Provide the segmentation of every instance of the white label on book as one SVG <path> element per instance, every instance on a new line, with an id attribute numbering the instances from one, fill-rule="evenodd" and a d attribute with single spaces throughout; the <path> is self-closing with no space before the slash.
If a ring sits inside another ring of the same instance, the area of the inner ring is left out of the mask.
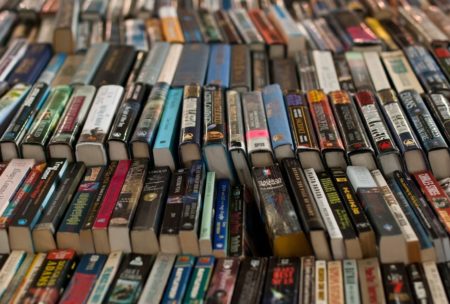
<path id="1" fill-rule="evenodd" d="M 376 91 L 379 91 L 385 89 L 390 89 L 391 87 L 389 81 L 385 72 L 378 53 L 376 52 L 363 52 L 364 59 L 370 75 L 371 79 Z"/>
<path id="2" fill-rule="evenodd" d="M 323 91 L 327 94 L 333 91 L 340 90 L 340 87 L 331 52 L 325 51 L 313 51 L 313 57 L 320 86 Z"/>
<path id="3" fill-rule="evenodd" d="M 183 129 L 196 126 L 197 114 L 197 98 L 185 98 L 183 102 L 183 116 L 182 125 L 181 129 Z"/>

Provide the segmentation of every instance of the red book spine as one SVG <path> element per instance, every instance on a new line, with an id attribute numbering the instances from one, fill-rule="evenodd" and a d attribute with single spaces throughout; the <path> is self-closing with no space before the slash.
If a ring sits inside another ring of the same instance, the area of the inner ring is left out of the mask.
<path id="1" fill-rule="evenodd" d="M 285 43 L 282 37 L 279 33 L 274 26 L 264 14 L 264 12 L 258 9 L 254 9 L 249 11 L 248 13 L 251 20 L 267 44 L 285 44 Z"/>
<path id="2" fill-rule="evenodd" d="M 416 181 L 419 185 L 421 190 L 425 196 L 428 202 L 434 210 L 443 225 L 449 234 L 450 232 L 450 199 L 443 189 L 435 178 L 430 171 L 421 172 L 413 174 Z"/>
<path id="3" fill-rule="evenodd" d="M 97 215 L 96 219 L 93 226 L 94 229 L 105 229 L 108 227 L 110 219 L 115 207 L 116 203 L 118 199 L 132 161 L 130 160 L 120 160 L 109 185 L 109 186 Z"/>

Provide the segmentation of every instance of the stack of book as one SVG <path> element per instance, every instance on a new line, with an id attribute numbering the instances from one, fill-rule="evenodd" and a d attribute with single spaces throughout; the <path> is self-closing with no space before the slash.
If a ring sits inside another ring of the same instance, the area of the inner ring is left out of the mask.
<path id="1" fill-rule="evenodd" d="M 384 0 L 344 1 L 196 1 L 21 0 L 0 2 L 0 303 L 361 303 L 448 303 L 450 294 L 450 1 L 403 1 L 392 6 Z"/>

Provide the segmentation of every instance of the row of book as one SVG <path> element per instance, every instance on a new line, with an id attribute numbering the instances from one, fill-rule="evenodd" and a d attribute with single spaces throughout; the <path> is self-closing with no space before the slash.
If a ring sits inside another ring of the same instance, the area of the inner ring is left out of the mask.
<path id="1" fill-rule="evenodd" d="M 212 256 L 195 257 L 188 255 L 157 254 L 157 256 L 116 252 L 106 255 L 89 254 L 78 257 L 72 250 L 58 250 L 34 255 L 20 251 L 14 251 L 8 256 L 2 256 L 0 261 L 3 265 L 0 271 L 0 303 L 140 303 L 144 304 L 171 303 L 265 303 L 315 303 L 319 304 L 334 303 L 447 303 L 450 296 L 450 263 L 437 264 L 432 262 L 406 265 L 400 263 L 382 264 L 375 258 L 359 260 L 327 261 L 316 259 L 312 256 L 297 258 L 256 257 L 243 259 L 231 258 L 216 258 Z"/>

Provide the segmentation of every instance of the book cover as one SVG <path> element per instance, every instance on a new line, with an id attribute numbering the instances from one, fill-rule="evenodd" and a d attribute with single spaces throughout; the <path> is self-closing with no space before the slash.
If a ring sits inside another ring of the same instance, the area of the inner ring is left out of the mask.
<path id="1" fill-rule="evenodd" d="M 298 302 L 299 292 L 298 288 L 300 277 L 300 262 L 298 258 L 282 258 L 272 257 L 269 258 L 267 271 L 262 299 L 262 303 L 270 303 L 281 300 L 286 303 L 294 303 Z"/>
<path id="2" fill-rule="evenodd" d="M 177 258 L 167 283 L 167 287 L 164 293 L 162 303 L 181 302 L 185 295 L 188 285 L 190 276 L 193 271 L 196 258 L 190 255 L 179 255 Z"/>
<path id="3" fill-rule="evenodd" d="M 179 62 L 172 83 L 172 87 L 181 87 L 192 84 L 197 84 L 202 85 L 204 84 L 207 71 L 210 49 L 209 45 L 196 43 L 184 45 Z"/>
<path id="4" fill-rule="evenodd" d="M 108 47 L 109 48 L 101 64 L 98 68 L 94 78 L 93 77 L 92 84 L 97 88 L 104 85 L 124 85 L 127 79 L 127 77 L 132 68 L 134 61 L 135 61 L 136 51 L 133 46 L 117 45 Z"/>

